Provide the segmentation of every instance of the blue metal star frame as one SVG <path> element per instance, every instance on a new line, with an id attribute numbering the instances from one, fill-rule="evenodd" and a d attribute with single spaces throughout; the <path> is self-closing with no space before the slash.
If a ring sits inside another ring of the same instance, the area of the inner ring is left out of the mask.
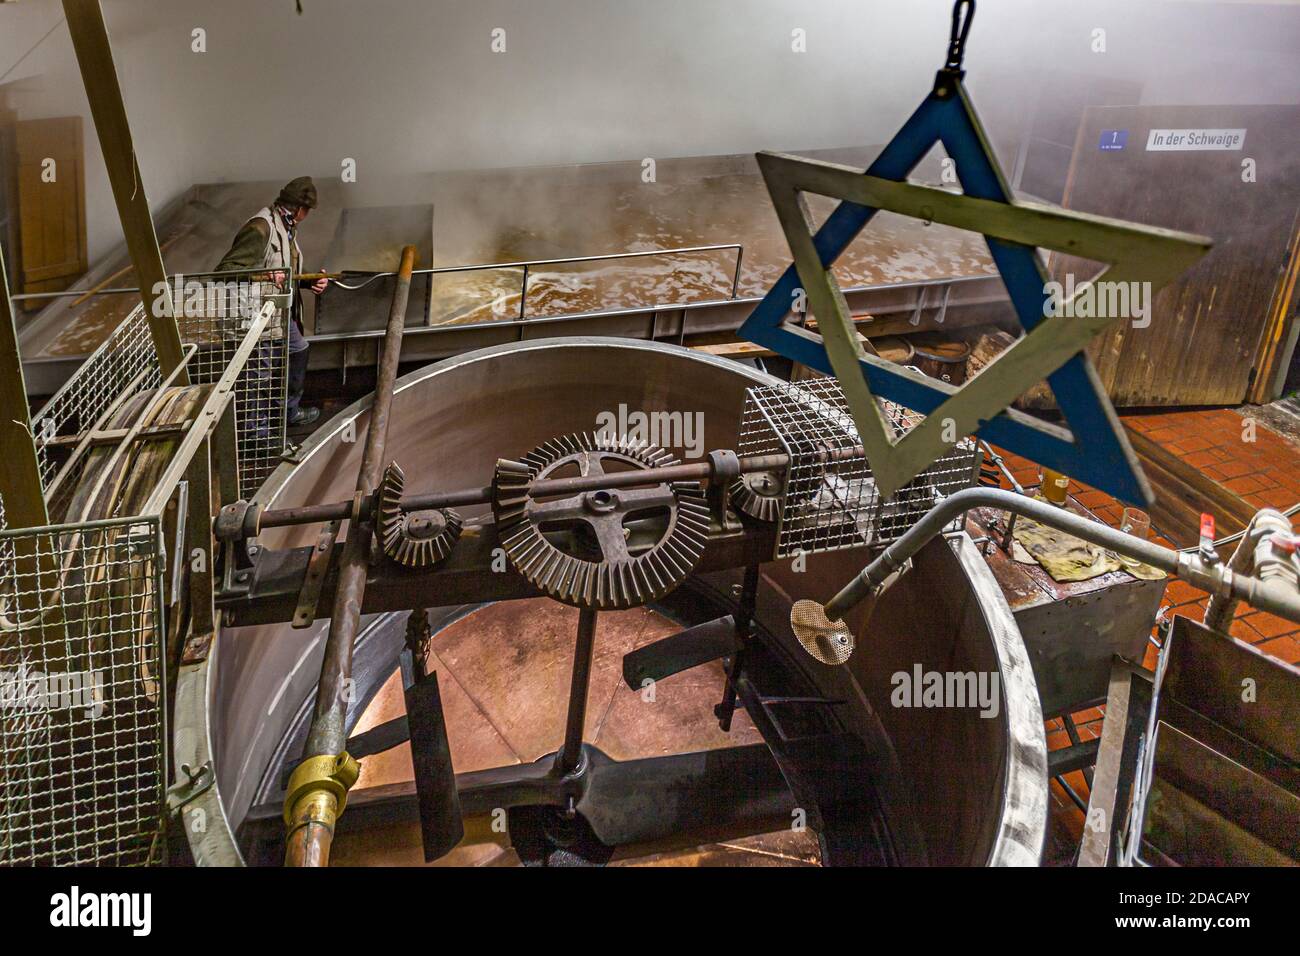
<path id="1" fill-rule="evenodd" d="M 1117 416 L 1086 354 L 1080 351 L 1047 377 L 1069 431 L 1011 409 L 981 422 L 975 433 L 992 443 L 1078 479 L 1127 502 L 1150 506 L 1152 494 Z M 932 92 L 863 174 L 902 183 L 937 141 L 955 163 L 965 195 L 1012 205 L 1014 199 L 957 73 L 941 73 Z M 802 284 L 795 265 L 791 264 L 739 329 L 740 336 L 824 373 L 835 375 L 822 337 L 805 329 L 784 323 L 792 298 Z M 1029 333 L 1045 319 L 1046 278 L 1035 247 L 984 237 L 1022 327 Z M 870 392 L 928 416 L 957 390 L 940 383 L 924 384 L 875 362 L 859 361 Z M 845 200 L 840 203 L 813 237 L 813 245 L 827 271 L 878 210 Z"/>

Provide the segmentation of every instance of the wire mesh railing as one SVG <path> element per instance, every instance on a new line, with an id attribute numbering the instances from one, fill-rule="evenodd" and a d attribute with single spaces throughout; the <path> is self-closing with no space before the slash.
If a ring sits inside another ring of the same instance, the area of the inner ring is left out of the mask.
<path id="1" fill-rule="evenodd" d="M 249 499 L 277 466 L 287 445 L 288 330 L 293 292 L 293 276 L 259 270 L 256 274 L 245 272 L 180 275 L 171 277 L 173 307 L 182 342 L 195 350 L 187 364 L 190 381 L 202 385 L 216 381 L 227 368 L 244 335 L 264 304 L 273 303 L 273 315 L 235 386 L 235 410 L 240 496 Z M 133 310 L 34 417 L 32 429 L 48 501 L 61 469 L 73 462 L 77 448 L 68 436 L 84 437 L 102 427 L 131 397 L 159 387 L 162 378 L 150 335 L 148 318 L 142 305 Z M 56 483 L 66 488 L 68 475 Z"/>
<path id="2" fill-rule="evenodd" d="M 784 479 L 775 558 L 850 548 L 884 545 L 900 537 L 939 500 L 976 483 L 980 457 L 976 440 L 966 437 L 890 498 L 880 495 L 841 387 L 834 378 L 822 377 L 748 389 L 737 448 L 741 456 L 788 454 L 790 463 Z M 899 436 L 925 418 L 894 403 L 880 399 L 881 408 Z"/>
<path id="3" fill-rule="evenodd" d="M 103 421 L 113 408 L 132 395 L 158 387 L 161 380 L 160 368 L 152 340 L 147 316 L 141 306 L 128 315 L 86 360 L 72 377 L 53 395 L 33 418 L 32 428 L 43 484 L 48 489 L 61 465 L 67 460 L 66 447 L 57 441 L 60 436 L 90 430 Z"/>
<path id="4" fill-rule="evenodd" d="M 238 453 L 240 496 L 249 500 L 279 463 L 286 447 L 289 325 L 295 286 L 292 276 L 283 270 L 270 275 L 261 269 L 258 273 L 217 273 L 176 276 L 173 280 L 173 301 L 182 341 L 197 347 L 197 353 L 189 364 L 191 381 L 197 384 L 213 383 L 224 373 L 248 328 L 266 303 L 274 305 L 271 320 L 235 384 L 236 441 Z"/>
<path id="5" fill-rule="evenodd" d="M 163 556 L 161 520 L 136 518 L 0 533 L 0 865 L 86 864 L 137 865 L 157 860 L 161 850 L 165 774 L 164 707 L 166 688 L 163 648 Z"/>
<path id="6" fill-rule="evenodd" d="M 268 334 L 280 308 L 263 300 L 253 319 L 244 318 L 259 302 L 191 305 L 183 362 L 163 377 L 154 359 L 136 357 L 134 364 L 105 351 L 52 404 L 69 440 L 45 442 L 44 452 L 73 448 L 50 482 L 67 517 L 37 528 L 7 528 L 0 501 L 0 865 L 96 864 L 127 865 L 160 862 L 165 853 L 167 664 L 180 659 L 186 621 L 195 628 L 201 600 L 211 612 L 210 571 L 191 575 L 194 556 L 211 569 L 212 446 L 234 447 L 237 399 L 259 402 L 273 385 L 248 386 L 249 362 L 268 346 L 282 346 L 283 336 Z M 250 478 L 221 470 L 222 504 Z M 77 398 L 76 383 L 92 380 L 101 393 Z M 187 369 L 194 383 L 180 384 Z"/>

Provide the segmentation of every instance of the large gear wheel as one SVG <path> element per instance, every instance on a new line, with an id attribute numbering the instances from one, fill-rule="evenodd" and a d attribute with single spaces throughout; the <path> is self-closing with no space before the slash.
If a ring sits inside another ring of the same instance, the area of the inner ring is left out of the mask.
<path id="1" fill-rule="evenodd" d="M 709 529 L 709 510 L 705 496 L 694 482 L 665 482 L 650 487 L 597 489 L 550 501 L 534 501 L 529 490 L 537 480 L 566 477 L 565 471 L 582 476 L 605 474 L 612 470 L 653 469 L 677 463 L 670 454 L 653 446 L 581 433 L 550 440 L 517 461 L 499 460 L 494 479 L 494 511 L 499 539 L 512 565 L 525 578 L 553 599 L 575 606 L 606 610 L 631 608 L 653 601 L 675 589 L 690 573 L 702 555 Z"/>
<path id="2" fill-rule="evenodd" d="M 458 514 L 450 508 L 408 512 L 401 507 L 401 500 L 405 484 L 404 473 L 394 461 L 386 468 L 380 488 L 378 532 L 385 555 L 405 566 L 415 568 L 432 567 L 446 558 L 459 538 L 462 528 L 462 521 Z"/>

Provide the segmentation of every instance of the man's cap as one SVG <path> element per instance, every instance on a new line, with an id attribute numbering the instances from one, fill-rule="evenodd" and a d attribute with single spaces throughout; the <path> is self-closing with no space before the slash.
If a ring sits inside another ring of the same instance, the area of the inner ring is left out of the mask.
<path id="1" fill-rule="evenodd" d="M 303 176 L 292 180 L 281 189 L 277 202 L 289 208 L 304 206 L 313 210 L 317 205 L 318 200 L 316 187 L 311 177 Z"/>

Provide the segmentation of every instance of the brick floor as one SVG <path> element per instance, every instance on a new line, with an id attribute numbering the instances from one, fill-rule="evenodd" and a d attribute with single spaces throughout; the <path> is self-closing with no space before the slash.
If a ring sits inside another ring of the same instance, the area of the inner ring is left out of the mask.
<path id="1" fill-rule="evenodd" d="M 1285 509 L 1300 502 L 1300 448 L 1244 413 L 1224 409 L 1125 415 L 1124 422 L 1257 507 Z M 1230 631 L 1234 636 L 1287 663 L 1300 664 L 1300 624 L 1240 605 Z M 1055 779 L 1049 788 L 1053 829 L 1076 845 L 1082 835 L 1083 815 Z M 1162 604 L 1165 614 L 1182 614 L 1201 621 L 1209 596 L 1186 582 L 1170 578 Z M 1072 480 L 1069 492 L 1107 524 L 1118 527 L 1124 506 L 1105 493 Z M 1015 455 L 1002 451 L 1008 467 L 1022 486 L 1028 488 L 1039 485 L 1038 465 Z M 1098 707 L 1072 716 L 1081 741 L 1100 736 L 1103 714 Z M 1060 719 L 1047 722 L 1048 746 L 1052 751 L 1070 744 Z M 1087 801 L 1089 788 L 1081 771 L 1064 778 L 1077 795 Z M 1153 526 L 1151 539 L 1168 547 L 1175 546 Z M 1153 669 L 1156 662 L 1156 647 L 1149 646 L 1144 665 Z M 1300 514 L 1292 518 L 1293 527 L 1300 533 Z"/>

